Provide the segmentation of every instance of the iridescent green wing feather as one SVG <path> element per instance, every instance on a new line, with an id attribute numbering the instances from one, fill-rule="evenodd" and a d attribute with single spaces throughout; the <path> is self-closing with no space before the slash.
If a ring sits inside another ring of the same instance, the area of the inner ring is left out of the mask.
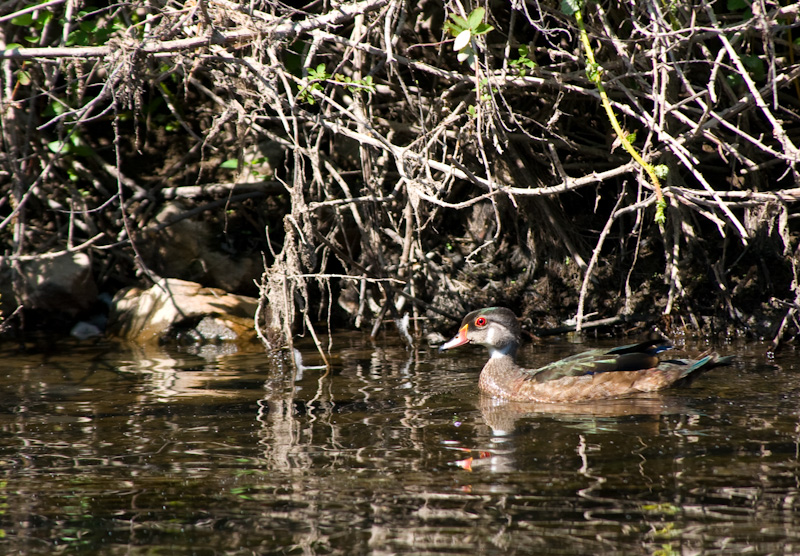
<path id="1" fill-rule="evenodd" d="M 562 378 L 598 374 L 596 373 L 634 371 L 653 368 L 660 364 L 656 354 L 671 347 L 662 340 L 655 340 L 646 342 L 614 348 L 610 350 L 590 350 L 555 362 L 530 372 L 530 379 L 539 382 L 546 382 Z"/>

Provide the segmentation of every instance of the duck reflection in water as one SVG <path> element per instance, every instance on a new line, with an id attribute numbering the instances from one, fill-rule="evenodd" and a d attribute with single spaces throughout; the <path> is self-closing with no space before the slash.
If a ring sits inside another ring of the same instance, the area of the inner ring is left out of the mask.
<path id="1" fill-rule="evenodd" d="M 479 402 L 479 408 L 485 424 L 491 429 L 493 436 L 498 437 L 509 435 L 515 431 L 519 420 L 540 416 L 549 416 L 582 428 L 590 428 L 598 425 L 598 421 L 603 420 L 603 428 L 611 427 L 621 422 L 621 418 L 640 416 L 680 415 L 690 413 L 690 409 L 681 399 L 664 396 L 657 393 L 651 393 L 622 398 L 570 403 L 566 402 L 552 403 L 524 402 L 514 402 L 481 394 Z M 638 426 L 652 428 L 652 433 L 658 433 L 659 420 L 638 420 Z"/>

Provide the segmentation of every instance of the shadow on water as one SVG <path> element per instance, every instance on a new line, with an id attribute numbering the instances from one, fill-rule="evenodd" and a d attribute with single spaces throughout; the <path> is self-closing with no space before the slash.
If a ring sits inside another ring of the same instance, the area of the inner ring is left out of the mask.
<path id="1" fill-rule="evenodd" d="M 311 343 L 298 345 L 307 366 L 298 373 L 290 362 L 273 360 L 260 351 L 136 349 L 103 344 L 56 346 L 47 354 L 3 352 L 0 364 L 0 463 L 0 552 L 36 554 L 443 554 L 766 554 L 799 552 L 800 383 L 796 352 L 787 352 L 766 363 L 761 345 L 723 346 L 720 352 L 741 354 L 734 366 L 713 370 L 689 388 L 640 398 L 583 404 L 504 404 L 479 396 L 476 377 L 486 357 L 478 348 L 441 356 L 427 346 L 410 352 L 389 335 L 374 342 L 358 334 L 337 335 L 330 372 L 322 371 Z M 531 367 L 599 344 L 587 343 L 526 347 L 522 356 Z"/>

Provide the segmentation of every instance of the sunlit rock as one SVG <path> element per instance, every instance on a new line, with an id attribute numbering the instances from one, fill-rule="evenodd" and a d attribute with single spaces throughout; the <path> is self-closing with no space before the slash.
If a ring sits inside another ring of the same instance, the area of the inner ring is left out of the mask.
<path id="1" fill-rule="evenodd" d="M 9 309 L 13 310 L 18 304 L 28 309 L 64 313 L 73 316 L 90 308 L 97 299 L 98 290 L 93 278 L 90 257 L 84 253 L 69 253 L 54 257 L 29 260 L 18 263 L 20 274 L 15 277 L 10 269 L 5 268 L 0 276 L 0 298 L 5 312 Z"/>
<path id="2" fill-rule="evenodd" d="M 256 337 L 253 321 L 258 302 L 255 298 L 227 293 L 220 289 L 204 287 L 199 284 L 178 279 L 164 278 L 148 289 L 132 288 L 120 291 L 113 299 L 108 329 L 109 335 L 136 342 L 171 341 L 193 344 L 197 343 L 234 341 L 238 343 L 255 341 Z"/>

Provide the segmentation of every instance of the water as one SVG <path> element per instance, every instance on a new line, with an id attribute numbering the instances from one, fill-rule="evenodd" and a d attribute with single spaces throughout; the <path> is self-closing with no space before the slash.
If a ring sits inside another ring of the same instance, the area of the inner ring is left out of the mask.
<path id="1" fill-rule="evenodd" d="M 486 354 L 469 346 L 441 355 L 427 345 L 409 352 L 390 332 L 374 341 L 359 334 L 337 334 L 331 370 L 305 369 L 297 377 L 292 364 L 272 360 L 261 351 L 139 349 L 108 344 L 63 343 L 21 354 L 7 347 L 0 357 L 0 553 L 41 554 L 569 554 L 790 554 L 800 552 L 799 474 L 800 450 L 800 384 L 797 354 L 789 349 L 767 362 L 762 344 L 722 346 L 721 353 L 741 353 L 735 366 L 717 369 L 699 379 L 692 388 L 644 398 L 579 406 L 498 405 L 478 395 L 477 376 Z M 550 346 L 526 346 L 520 355 L 531 367 L 600 344 L 589 339 L 582 346 L 556 340 Z M 311 342 L 298 344 L 306 366 L 321 363 Z"/>

